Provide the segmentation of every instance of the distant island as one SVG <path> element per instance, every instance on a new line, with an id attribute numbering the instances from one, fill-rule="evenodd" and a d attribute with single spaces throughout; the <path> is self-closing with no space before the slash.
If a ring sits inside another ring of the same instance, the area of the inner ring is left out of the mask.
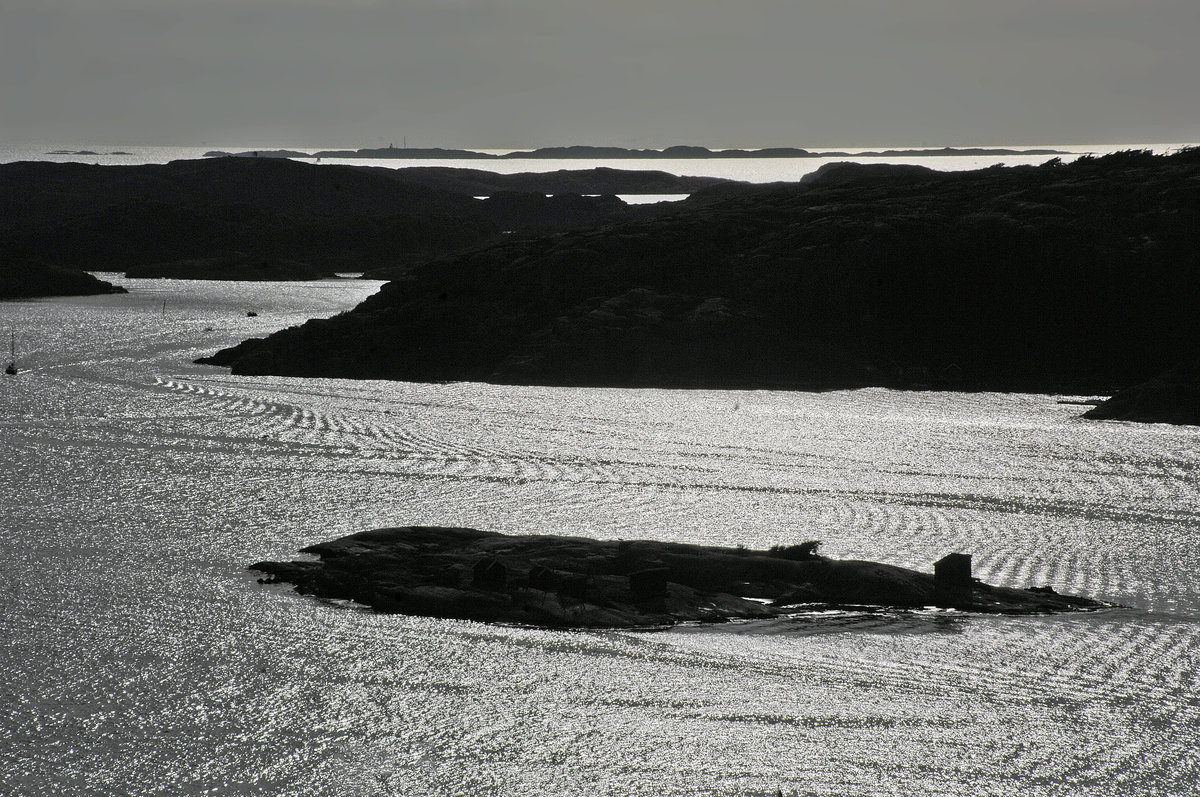
<path id="1" fill-rule="evenodd" d="M 938 607 L 993 614 L 1028 614 L 1099 609 L 1104 603 L 1057 593 L 1051 588 L 1012 589 L 986 585 L 971 577 L 970 556 L 955 553 L 937 562 L 934 574 L 868 561 L 828 559 L 817 554 L 815 541 L 761 551 L 643 540 L 607 541 L 568 536 L 508 535 L 475 529 L 419 526 L 370 530 L 302 549 L 318 560 L 255 563 L 251 569 L 267 574 L 267 583 L 289 582 L 300 592 L 324 598 L 352 600 L 383 612 L 557 628 L 629 628 L 664 627 L 683 622 L 723 622 L 736 619 L 766 619 L 814 609 L 883 607 L 906 608 Z"/>
<path id="2" fill-rule="evenodd" d="M 1200 250 L 1194 243 L 1200 216 L 1200 149 L 1164 156 L 1134 152 L 1030 166 L 947 172 L 905 165 L 834 163 L 798 184 L 718 185 L 698 192 L 657 218 L 492 244 L 401 269 L 380 269 L 372 275 L 394 280 L 352 311 L 248 341 L 200 360 L 248 374 L 582 386 L 793 389 L 883 387 L 1108 395 L 1195 358 L 1200 334 Z"/>
<path id="3" fill-rule="evenodd" d="M 90 150 L 67 150 L 59 149 L 50 151 L 45 154 L 56 155 L 97 156 L 103 153 Z M 125 151 L 117 150 L 103 154 L 114 155 L 128 155 L 132 153 Z"/>
<path id="4" fill-rule="evenodd" d="M 1003 156 L 1048 156 L 1073 154 L 1066 151 L 1049 149 L 980 148 L 976 147 L 962 148 L 949 147 L 937 148 L 893 149 L 857 152 L 827 151 L 816 152 L 799 148 L 779 147 L 756 149 L 713 149 L 697 146 L 676 145 L 660 149 L 633 149 L 620 147 L 583 145 L 543 148 L 499 154 L 460 149 L 392 147 L 349 150 L 325 150 L 309 153 L 287 150 L 262 150 L 235 152 L 215 150 L 204 153 L 204 157 L 243 157 L 403 159 L 482 160 L 527 159 L 692 159 L 749 158 L 867 158 L 970 156 L 980 157 Z"/>

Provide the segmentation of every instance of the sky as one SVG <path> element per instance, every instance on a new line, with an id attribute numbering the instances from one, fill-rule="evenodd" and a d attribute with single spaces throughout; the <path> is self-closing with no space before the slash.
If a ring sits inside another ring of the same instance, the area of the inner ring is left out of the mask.
<path id="1" fill-rule="evenodd" d="M 652 147 L 692 144 L 714 147 L 831 147 L 1161 143 L 1200 139 L 1200 0 L 478 0 L 0 0 L 0 144 L 71 143 L 360 147 L 388 145 L 505 148 L 582 144 Z"/>

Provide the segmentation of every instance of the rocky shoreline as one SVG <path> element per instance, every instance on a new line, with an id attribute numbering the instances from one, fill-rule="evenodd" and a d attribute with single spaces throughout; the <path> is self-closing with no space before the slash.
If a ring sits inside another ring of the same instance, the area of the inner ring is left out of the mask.
<path id="1" fill-rule="evenodd" d="M 289 582 L 301 593 L 328 599 L 348 599 L 382 612 L 555 628 L 640 628 L 778 617 L 817 607 L 938 607 L 990 614 L 1033 614 L 1093 610 L 1106 605 L 1090 599 L 1059 594 L 1047 587 L 1020 589 L 990 586 L 970 577 L 970 557 L 955 553 L 938 562 L 932 574 L 877 562 L 829 559 L 816 554 L 817 542 L 758 550 L 639 540 L 606 541 L 578 537 L 504 534 L 467 528 L 413 526 L 371 530 L 304 548 L 315 560 L 255 563 L 250 569 L 264 573 L 263 583 Z"/>

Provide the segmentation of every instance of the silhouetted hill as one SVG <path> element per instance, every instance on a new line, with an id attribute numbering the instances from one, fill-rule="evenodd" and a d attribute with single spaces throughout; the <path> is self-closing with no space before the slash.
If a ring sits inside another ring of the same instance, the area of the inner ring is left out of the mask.
<path id="1" fill-rule="evenodd" d="M 35 162 L 0 164 L 0 257 L 40 259 L 57 265 L 93 270 L 121 271 L 146 264 L 230 257 L 237 251 L 259 260 L 306 261 L 322 272 L 358 271 L 410 263 L 500 239 L 504 232 L 559 230 L 653 215 L 654 210 L 630 207 L 611 197 L 546 197 L 545 187 L 527 175 L 506 179 L 493 174 L 487 194 L 514 184 L 535 192 L 493 203 L 478 201 L 469 193 L 452 190 L 466 180 L 474 191 L 483 177 L 446 176 L 444 189 L 435 174 L 423 174 L 410 180 L 390 169 L 298 163 L 282 158 L 220 158 L 137 166 L 105 166 Z M 662 179 L 651 175 L 577 177 L 561 172 L 547 181 L 586 189 Z"/>
<path id="2" fill-rule="evenodd" d="M 120 270 L 147 263 L 226 256 L 237 250 L 256 257 L 309 261 L 323 270 L 354 270 L 442 253 L 497 237 L 500 232 L 471 198 L 385 179 L 351 167 L 317 166 L 280 159 L 223 158 L 137 166 L 97 166 L 80 164 L 18 163 L 0 165 L 0 251 L 90 270 Z"/>
<path id="3" fill-rule="evenodd" d="M 66 295 L 95 295 L 127 292 L 125 288 L 114 285 L 82 271 L 53 266 L 37 261 L 12 261 L 0 260 L 0 299 L 27 298 Z"/>
<path id="4" fill-rule="evenodd" d="M 232 366 L 235 372 L 438 381 L 467 380 L 534 384 L 782 388 L 893 385 L 1085 392 L 1139 381 L 1194 355 L 1200 327 L 1200 249 L 1195 244 L 1200 212 L 1200 151 L 1165 157 L 1133 152 L 1063 164 L 957 172 L 876 170 L 851 164 L 804 185 L 757 187 L 655 220 L 499 244 L 421 265 L 351 311 L 225 350 L 207 361 Z"/>

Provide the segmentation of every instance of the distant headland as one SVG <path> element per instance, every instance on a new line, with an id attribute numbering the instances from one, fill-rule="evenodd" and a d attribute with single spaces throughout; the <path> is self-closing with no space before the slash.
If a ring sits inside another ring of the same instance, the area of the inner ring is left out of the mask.
<path id="1" fill-rule="evenodd" d="M 521 235 L 562 231 L 663 214 L 655 205 L 627 205 L 614 194 L 688 194 L 732 181 L 705 177 L 678 177 L 664 172 L 602 168 L 546 173 L 499 174 L 472 169 L 428 166 L 395 169 L 361 165 L 317 165 L 284 158 L 215 158 L 120 166 L 31 161 L 0 164 L 0 261 L 21 274 L 11 289 L 35 285 L 36 262 L 64 268 L 125 272 L 133 276 L 227 279 L 312 279 L 330 273 L 401 267 L 436 256 Z"/>
<path id="2" fill-rule="evenodd" d="M 570 536 L 510 535 L 467 528 L 401 527 L 366 531 L 302 549 L 319 559 L 287 562 L 259 562 L 250 568 L 268 575 L 264 582 L 290 582 L 300 592 L 325 598 L 353 600 L 383 612 L 557 628 L 609 628 L 664 627 L 683 622 L 723 622 L 735 619 L 769 619 L 815 608 L 938 607 L 993 614 L 1030 614 L 1098 609 L 1105 605 L 1091 599 L 1062 595 L 1045 586 L 1019 589 L 990 586 L 972 578 L 969 554 L 950 554 L 936 563 L 932 574 L 870 561 L 828 559 L 817 554 L 816 540 L 764 551 L 642 540 L 606 541 Z"/>
<path id="3" fill-rule="evenodd" d="M 392 281 L 354 310 L 242 343 L 201 360 L 244 374 L 578 386 L 793 390 L 881 387 L 1108 395 L 1195 358 L 1200 332 L 1200 251 L 1195 244 L 1200 204 L 1200 149 L 1169 155 L 1133 152 L 1032 165 L 949 173 L 912 165 L 831 163 L 798 183 L 766 185 L 724 184 L 701 190 L 660 217 L 531 238 L 508 237 L 499 243 L 373 274 Z"/>
<path id="4" fill-rule="evenodd" d="M 0 255 L 0 299 L 26 299 L 53 296 L 80 296 L 127 293 L 126 289 L 96 277 L 79 269 L 57 266 L 34 259 L 20 258 L 9 259 Z"/>
<path id="5" fill-rule="evenodd" d="M 659 149 L 633 149 L 620 147 L 580 145 L 542 148 L 509 152 L 501 154 L 462 149 L 391 147 L 348 150 L 323 150 L 309 153 L 300 151 L 279 149 L 230 152 L 215 150 L 204 153 L 204 157 L 263 157 L 286 158 L 383 159 L 501 160 L 510 159 L 711 159 L 734 158 L 879 158 L 961 156 L 972 157 L 1015 156 L 1050 156 L 1073 154 L 1066 151 L 1049 149 L 977 148 L 957 148 L 953 147 L 874 150 L 850 153 L 842 151 L 814 151 L 790 147 L 779 147 L 756 149 L 713 149 L 697 146 L 677 145 Z"/>

